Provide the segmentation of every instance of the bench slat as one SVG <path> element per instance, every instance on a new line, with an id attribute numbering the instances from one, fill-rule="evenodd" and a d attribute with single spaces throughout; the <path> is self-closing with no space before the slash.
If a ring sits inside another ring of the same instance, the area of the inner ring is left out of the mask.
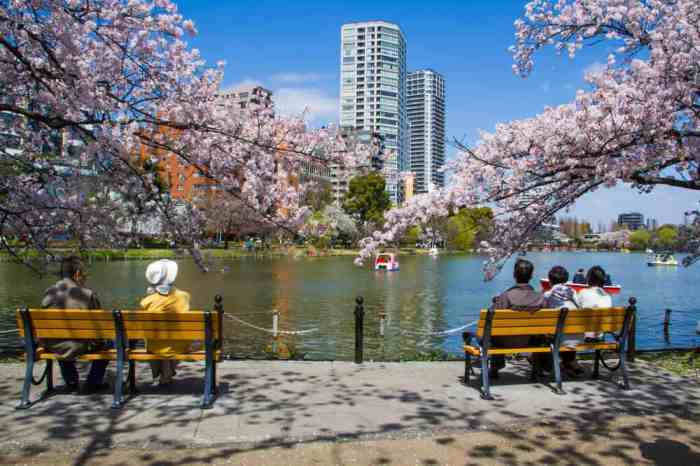
<path id="1" fill-rule="evenodd" d="M 35 338 L 66 339 L 74 339 L 78 340 L 83 339 L 95 339 L 114 340 L 115 330 L 94 328 L 95 329 L 35 329 L 33 333 Z M 20 332 L 20 336 L 24 337 L 24 331 L 23 328 Z"/>
<path id="2" fill-rule="evenodd" d="M 29 309 L 32 320 L 109 320 L 113 320 L 112 311 L 104 310 L 69 309 L 68 309 Z M 21 320 L 19 309 L 17 313 L 17 318 Z"/>
<path id="3" fill-rule="evenodd" d="M 202 351 L 198 351 L 187 353 L 177 354 L 165 356 L 147 353 L 143 350 L 135 350 L 127 353 L 127 359 L 138 361 L 163 360 L 200 361 L 206 360 L 206 354 Z M 116 360 L 116 350 L 108 350 L 92 353 L 82 355 L 76 359 L 82 361 L 107 360 Z M 37 351 L 37 359 L 48 360 L 59 360 L 57 353 L 48 352 L 42 348 Z M 222 351 L 216 350 L 214 356 L 217 361 L 221 361 L 222 357 Z"/>
<path id="4" fill-rule="evenodd" d="M 113 340 L 115 335 L 113 330 L 101 329 L 35 329 L 34 334 L 35 338 L 66 339 L 96 339 Z M 198 331 L 190 330 L 180 331 L 164 329 L 158 330 L 132 330 L 127 333 L 128 339 L 153 339 L 176 340 L 202 340 L 206 337 L 204 330 Z"/>
<path id="5" fill-rule="evenodd" d="M 32 320 L 102 320 L 113 321 L 112 311 L 102 310 L 68 309 L 30 309 Z M 137 310 L 121 310 L 124 321 L 168 321 L 173 320 L 191 322 L 203 321 L 203 317 L 204 311 L 198 310 L 193 310 L 181 313 L 160 312 Z M 18 323 L 21 320 L 19 312 L 17 312 Z"/>
<path id="6" fill-rule="evenodd" d="M 492 328 L 505 327 L 519 327 L 548 326 L 556 327 L 557 319 L 511 319 L 499 320 L 495 319 L 492 323 Z M 624 321 L 624 316 L 620 317 L 616 316 L 595 317 L 577 316 L 572 313 L 567 317 L 566 322 L 567 326 L 594 324 L 602 323 L 614 325 L 622 325 Z M 479 328 L 483 328 L 485 323 L 480 321 Z"/>
<path id="7" fill-rule="evenodd" d="M 59 320 L 33 320 L 32 325 L 34 329 L 64 329 L 68 330 L 75 329 L 94 329 L 115 330 L 114 321 L 71 320 L 61 321 Z M 203 331 L 205 327 L 205 322 L 157 321 L 135 321 L 131 322 L 125 322 L 124 328 L 128 330 L 132 329 L 147 330 L 164 329 L 184 331 L 185 330 L 195 330 Z M 212 324 L 214 328 L 218 328 L 218 321 L 214 320 Z"/>
<path id="8" fill-rule="evenodd" d="M 557 329 L 553 326 L 531 326 L 529 327 L 509 327 L 501 328 L 503 327 L 492 328 L 491 335 L 494 336 L 516 336 L 520 335 L 525 336 L 554 334 Z M 483 333 L 483 328 L 478 330 L 477 335 L 482 337 Z"/>
<path id="9" fill-rule="evenodd" d="M 547 353 L 551 352 L 549 347 L 524 347 L 519 348 L 489 348 L 489 354 L 505 354 L 528 353 Z M 560 352 L 565 352 L 591 350 L 595 349 L 602 350 L 617 350 L 618 346 L 617 343 L 589 343 L 577 345 L 575 348 L 561 346 Z M 464 347 L 464 351 L 474 356 L 480 356 L 480 352 L 478 347 L 468 345 Z"/>
<path id="10" fill-rule="evenodd" d="M 173 312 L 159 312 L 136 310 L 126 310 L 122 312 L 122 316 L 125 323 L 135 321 L 167 321 L 190 322 L 203 322 L 205 311 L 197 310 L 192 310 L 185 312 L 181 312 L 177 313 Z M 212 321 L 216 320 L 216 313 L 212 312 Z"/>
<path id="11" fill-rule="evenodd" d="M 70 339 L 98 339 L 113 340 L 115 336 L 114 318 L 112 311 L 76 309 L 29 309 L 35 338 Z M 201 340 L 205 339 L 205 330 L 204 311 L 190 311 L 182 313 L 168 313 L 148 311 L 132 311 L 121 311 L 128 339 L 144 339 Z M 212 317 L 212 326 L 214 338 L 220 339 L 223 330 L 219 328 L 219 320 L 214 313 Z M 25 336 L 23 322 L 19 310 L 16 314 L 20 338 Z"/>
<path id="12" fill-rule="evenodd" d="M 499 309 L 495 311 L 494 320 L 499 319 L 522 319 L 527 317 L 542 318 L 557 318 L 560 311 L 559 309 L 543 309 L 533 312 L 524 311 L 504 310 Z M 612 308 L 575 309 L 570 311 L 570 315 L 575 314 L 583 316 L 606 316 L 619 315 L 624 316 L 625 312 L 625 307 L 614 307 Z M 485 319 L 488 311 L 483 308 L 480 312 L 480 320 Z"/>
<path id="13" fill-rule="evenodd" d="M 521 335 L 525 336 L 532 335 L 552 335 L 556 333 L 556 328 L 553 326 L 530 326 L 526 327 L 500 327 L 492 328 L 492 336 L 514 336 Z M 612 324 L 601 322 L 591 322 L 585 325 L 565 325 L 564 330 L 564 334 L 576 334 L 590 332 L 619 332 L 622 327 L 622 323 L 616 323 Z M 476 332 L 478 336 L 483 336 L 483 327 Z"/>

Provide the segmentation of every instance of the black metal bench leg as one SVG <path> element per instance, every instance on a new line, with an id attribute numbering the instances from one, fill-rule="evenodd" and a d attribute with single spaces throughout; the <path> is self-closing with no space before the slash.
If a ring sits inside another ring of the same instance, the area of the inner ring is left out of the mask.
<path id="1" fill-rule="evenodd" d="M 129 385 L 129 392 L 130 396 L 134 396 L 137 394 L 136 385 L 135 363 L 132 359 L 128 363 L 129 367 L 128 371 Z"/>
<path id="2" fill-rule="evenodd" d="M 217 361 L 213 361 L 212 378 L 212 389 L 211 391 L 212 397 L 216 397 L 218 393 L 217 374 L 217 365 L 218 365 Z"/>
<path id="3" fill-rule="evenodd" d="M 481 398 L 487 400 L 493 400 L 490 391 L 489 365 L 488 362 L 488 354 L 482 354 L 481 361 L 482 388 L 482 393 Z"/>
<path id="4" fill-rule="evenodd" d="M 122 358 L 118 358 L 116 364 L 115 384 L 114 399 L 112 406 L 112 409 L 120 409 L 123 405 L 124 402 L 123 397 L 123 386 L 124 378 L 123 374 L 124 368 L 124 362 Z"/>
<path id="5" fill-rule="evenodd" d="M 17 409 L 28 409 L 32 404 L 29 399 L 32 382 L 34 361 L 32 356 L 28 354 L 27 359 L 25 371 L 25 376 L 23 384 L 21 398 L 21 402 Z"/>
<path id="6" fill-rule="evenodd" d="M 204 317 L 205 321 L 205 383 L 203 396 L 201 404 L 201 409 L 209 409 L 213 403 L 214 397 L 213 392 L 215 389 L 215 366 L 216 362 L 214 356 L 214 344 L 212 320 L 211 313 L 206 312 Z"/>
<path id="7" fill-rule="evenodd" d="M 555 377 L 556 388 L 555 392 L 560 395 L 566 394 L 565 393 L 562 386 L 562 377 L 560 365 L 560 358 L 559 351 L 552 345 L 551 349 L 553 364 L 554 373 Z"/>
<path id="8" fill-rule="evenodd" d="M 201 409 L 208 409 L 211 407 L 213 399 L 212 392 L 212 378 L 213 374 L 211 364 L 207 361 L 205 369 L 205 384 L 203 396 L 201 404 Z"/>
<path id="9" fill-rule="evenodd" d="M 595 350 L 594 365 L 593 373 L 592 374 L 592 378 L 595 379 L 599 378 L 599 371 L 600 361 L 601 355 L 600 350 Z"/>
<path id="10" fill-rule="evenodd" d="M 470 385 L 470 375 L 472 363 L 471 362 L 471 355 L 467 352 L 465 352 L 465 364 L 464 381 L 465 385 Z"/>

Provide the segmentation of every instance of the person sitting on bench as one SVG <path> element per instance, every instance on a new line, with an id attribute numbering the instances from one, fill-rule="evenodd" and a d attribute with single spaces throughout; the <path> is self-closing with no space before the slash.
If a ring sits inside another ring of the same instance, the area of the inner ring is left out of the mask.
<path id="1" fill-rule="evenodd" d="M 604 290 L 606 274 L 605 270 L 599 266 L 594 266 L 588 270 L 587 277 L 588 288 L 583 289 L 578 293 L 577 300 L 581 308 L 608 308 L 613 306 L 612 297 Z M 584 336 L 588 339 L 600 339 L 603 334 L 592 333 L 588 333 Z"/>
<path id="2" fill-rule="evenodd" d="M 169 260 L 159 260 L 148 265 L 145 275 L 149 285 L 147 289 L 147 296 L 140 301 L 141 308 L 146 311 L 165 312 L 186 312 L 190 310 L 190 294 L 173 286 L 178 273 L 178 266 L 176 262 Z M 150 353 L 167 355 L 190 352 L 190 343 L 185 341 L 159 340 L 146 340 L 146 350 Z M 176 360 L 161 360 L 157 361 L 150 361 L 151 368 L 154 381 L 158 380 L 160 386 L 167 386 L 172 384 L 177 364 Z"/>
<path id="3" fill-rule="evenodd" d="M 544 307 L 544 298 L 542 294 L 534 290 L 530 283 L 535 268 L 531 262 L 523 259 L 518 259 L 514 266 L 514 277 L 516 285 L 503 292 L 493 300 L 496 309 L 507 309 L 534 312 Z M 530 336 L 498 336 L 492 338 L 491 343 L 492 347 L 524 347 L 530 344 Z M 488 374 L 494 379 L 498 378 L 498 371 L 505 366 L 505 355 L 492 355 L 491 360 L 491 366 Z M 544 360 L 547 354 L 533 356 L 533 362 L 537 368 L 545 364 Z"/>
<path id="4" fill-rule="evenodd" d="M 546 308 L 557 309 L 565 308 L 572 310 L 580 308 L 577 302 L 576 293 L 569 287 L 566 284 L 569 275 L 567 270 L 562 266 L 555 266 L 549 271 L 548 276 L 551 286 L 550 290 L 545 293 L 546 303 Z M 581 376 L 584 373 L 583 368 L 576 362 L 576 351 L 567 351 L 560 354 L 562 368 L 571 377 Z M 566 335 L 567 340 L 562 342 L 562 346 L 574 346 L 584 340 L 584 334 L 573 334 L 571 335 Z"/>
<path id="5" fill-rule="evenodd" d="M 61 264 L 60 280 L 46 290 L 41 304 L 43 308 L 52 309 L 101 309 L 100 302 L 95 292 L 85 286 L 87 275 L 80 257 L 72 255 L 62 259 Z M 79 387 L 79 374 L 75 364 L 75 358 L 92 351 L 103 349 L 104 345 L 103 341 L 45 339 L 41 343 L 46 349 L 59 355 L 58 363 L 67 393 L 77 391 Z M 82 393 L 93 393 L 110 387 L 103 380 L 109 360 L 95 360 L 91 364 L 89 373 Z"/>

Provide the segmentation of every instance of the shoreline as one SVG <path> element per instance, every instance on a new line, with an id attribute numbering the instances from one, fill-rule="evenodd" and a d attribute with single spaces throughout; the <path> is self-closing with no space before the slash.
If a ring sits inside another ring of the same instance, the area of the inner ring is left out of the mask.
<path id="1" fill-rule="evenodd" d="M 312 246 L 296 247 L 274 247 L 252 251 L 245 251 L 239 245 L 228 249 L 216 248 L 206 248 L 200 250 L 203 257 L 207 259 L 275 258 L 282 257 L 307 258 L 330 257 L 358 257 L 360 249 L 341 248 L 319 249 Z M 183 249 L 142 248 L 140 249 L 95 249 L 82 251 L 81 255 L 84 259 L 92 261 L 120 261 L 143 260 L 172 259 L 186 259 L 192 257 Z M 550 251 L 532 250 L 527 253 L 558 253 L 562 252 L 587 253 L 644 254 L 644 251 L 633 251 L 627 252 L 604 250 L 578 249 L 574 250 Z M 400 256 L 429 255 L 429 249 L 409 248 L 387 248 L 385 252 L 392 252 Z M 440 249 L 440 255 L 480 255 L 476 250 L 465 251 Z M 17 262 L 16 258 L 6 252 L 0 252 L 0 263 L 8 263 Z M 20 255 L 25 259 L 36 259 L 40 257 L 40 252 L 33 250 Z M 58 255 L 74 250 L 67 248 L 57 248 L 49 250 Z"/>
<path id="2" fill-rule="evenodd" d="M 234 247 L 227 249 L 200 249 L 202 256 L 207 259 L 271 258 L 282 257 L 306 258 L 329 257 L 355 257 L 359 255 L 359 249 L 319 249 L 312 247 L 275 247 L 251 251 L 246 251 L 239 247 Z M 84 251 L 80 254 L 84 259 L 99 261 L 120 261 L 170 259 L 186 259 L 192 257 L 183 249 L 152 249 L 144 248 L 123 250 L 117 249 L 96 249 Z M 429 255 L 429 249 L 405 248 L 394 249 L 399 256 L 416 255 Z M 13 256 L 5 252 L 0 252 L 0 262 L 17 262 Z M 474 254 L 473 252 L 463 251 L 448 251 L 442 250 L 441 255 L 464 254 Z M 40 258 L 40 253 L 36 251 L 31 251 L 24 254 L 23 258 Z M 57 248 L 49 251 L 58 254 L 62 254 L 71 251 L 71 249 Z"/>

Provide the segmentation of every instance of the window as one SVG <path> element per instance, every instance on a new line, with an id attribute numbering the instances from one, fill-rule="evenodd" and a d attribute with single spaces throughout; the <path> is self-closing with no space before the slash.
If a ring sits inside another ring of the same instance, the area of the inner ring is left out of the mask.
<path id="1" fill-rule="evenodd" d="M 0 133 L 0 145 L 4 149 L 19 149 L 21 145 L 21 138 L 15 134 L 5 133 Z M 0 148 L 0 154 L 2 151 Z"/>

